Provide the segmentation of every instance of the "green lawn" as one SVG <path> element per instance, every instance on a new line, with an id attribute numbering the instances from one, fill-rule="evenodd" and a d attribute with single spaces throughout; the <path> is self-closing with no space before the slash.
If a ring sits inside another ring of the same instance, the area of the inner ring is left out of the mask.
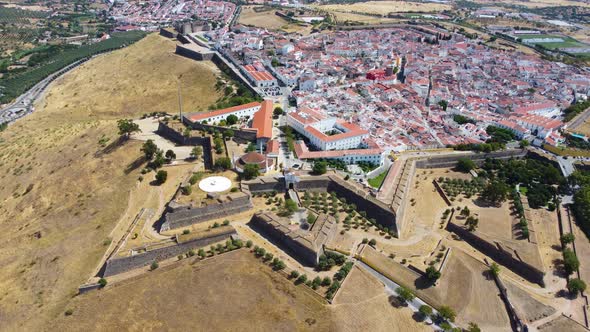
<path id="1" fill-rule="evenodd" d="M 378 189 L 380 187 L 384 180 L 388 172 L 387 170 L 381 173 L 376 177 L 367 181 L 371 186 Z"/>

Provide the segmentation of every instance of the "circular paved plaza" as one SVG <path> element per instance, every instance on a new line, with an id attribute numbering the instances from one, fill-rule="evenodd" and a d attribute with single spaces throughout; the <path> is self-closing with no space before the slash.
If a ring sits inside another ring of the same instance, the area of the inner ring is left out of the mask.
<path id="1" fill-rule="evenodd" d="M 226 177 L 222 176 L 215 176 L 209 177 L 204 179 L 199 182 L 199 188 L 204 191 L 209 193 L 222 192 L 228 190 L 231 186 L 231 180 Z"/>

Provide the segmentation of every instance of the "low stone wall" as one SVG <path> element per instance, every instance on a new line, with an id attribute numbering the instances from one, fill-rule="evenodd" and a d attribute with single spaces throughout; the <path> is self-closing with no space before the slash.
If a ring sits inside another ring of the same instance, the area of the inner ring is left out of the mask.
<path id="1" fill-rule="evenodd" d="M 337 195 L 346 199 L 347 204 L 355 204 L 358 210 L 367 212 L 367 218 L 373 218 L 381 225 L 397 232 L 396 217 L 395 212 L 386 204 L 380 201 L 363 190 L 358 188 L 336 175 L 328 175 L 324 176 L 311 176 L 301 177 L 298 183 L 294 184 L 295 191 L 311 191 L 336 192 Z M 286 183 L 284 178 L 278 178 L 264 177 L 251 181 L 242 183 L 242 190 L 250 193 L 271 192 L 269 191 L 286 192 Z"/>
<path id="2" fill-rule="evenodd" d="M 283 192 L 286 190 L 284 178 L 270 177 L 260 177 L 251 181 L 243 181 L 241 184 L 241 188 L 243 192 L 252 194 L 268 192 L 276 191 L 277 192 Z"/>
<path id="3" fill-rule="evenodd" d="M 79 285 L 78 292 L 79 294 L 83 294 L 87 292 L 101 288 L 101 285 L 97 283 L 93 283 L 91 284 L 84 284 L 80 286 Z"/>
<path id="4" fill-rule="evenodd" d="M 211 149 L 212 149 L 211 140 L 209 137 L 186 137 L 181 133 L 170 127 L 164 122 L 159 122 L 157 134 L 168 139 L 179 145 L 188 146 L 202 146 L 203 150 L 203 154 L 202 156 L 205 168 L 208 169 L 213 169 L 213 159 Z"/>
<path id="5" fill-rule="evenodd" d="M 197 207 L 190 205 L 183 205 L 169 204 L 164 215 L 164 221 L 161 227 L 160 231 L 167 231 L 192 225 L 210 220 L 231 216 L 231 215 L 247 211 L 253 207 L 249 195 L 242 193 L 230 195 L 205 206 Z"/>
<path id="6" fill-rule="evenodd" d="M 194 123 L 187 120 L 186 117 L 183 117 L 183 123 L 188 126 L 196 130 L 208 131 L 210 130 L 217 131 L 223 134 L 226 131 L 230 130 L 234 133 L 234 137 L 246 141 L 255 141 L 257 134 L 256 130 L 250 129 L 236 129 L 227 127 L 204 124 L 197 122 Z M 185 116 L 190 116 L 190 113 Z"/>
<path id="7" fill-rule="evenodd" d="M 506 251 L 496 243 L 494 243 L 480 237 L 476 234 L 452 222 L 448 222 L 446 229 L 451 232 L 455 233 L 472 246 L 483 253 L 512 271 L 531 282 L 536 283 L 543 287 L 544 287 L 544 283 L 543 278 L 545 274 L 544 272 L 522 260 L 518 257 L 509 252 Z"/>
<path id="8" fill-rule="evenodd" d="M 472 160 L 477 164 L 483 163 L 487 158 L 494 159 L 513 159 L 522 158 L 527 155 L 527 150 L 521 149 L 516 149 L 514 150 L 506 150 L 487 153 L 474 153 L 476 152 L 464 153 L 450 154 L 438 156 L 433 156 L 416 161 L 416 168 L 433 168 L 454 167 L 460 158 L 468 158 Z"/>
<path id="9" fill-rule="evenodd" d="M 175 257 L 196 248 L 204 247 L 210 244 L 226 240 L 237 233 L 233 227 L 226 231 L 210 237 L 199 238 L 180 243 L 170 246 L 156 249 L 127 257 L 116 258 L 108 260 L 104 271 L 103 277 L 108 277 L 129 271 L 135 269 L 151 265 L 155 261 L 160 261 Z"/>

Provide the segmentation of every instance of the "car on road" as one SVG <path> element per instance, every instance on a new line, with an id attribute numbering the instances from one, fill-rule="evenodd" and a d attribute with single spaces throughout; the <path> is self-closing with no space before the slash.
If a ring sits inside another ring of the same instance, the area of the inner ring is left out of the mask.
<path id="1" fill-rule="evenodd" d="M 293 163 L 292 168 L 298 169 L 300 166 L 299 164 L 294 164 Z"/>

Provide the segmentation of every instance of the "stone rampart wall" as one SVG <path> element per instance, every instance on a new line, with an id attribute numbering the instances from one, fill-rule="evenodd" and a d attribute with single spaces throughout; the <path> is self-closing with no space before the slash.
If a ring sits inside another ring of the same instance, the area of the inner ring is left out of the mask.
<path id="1" fill-rule="evenodd" d="M 536 283 L 544 287 L 544 283 L 543 278 L 545 273 L 514 256 L 510 253 L 502 249 L 496 244 L 484 239 L 462 227 L 451 222 L 447 223 L 447 230 L 455 233 L 472 246 L 483 253 L 512 271 L 531 282 Z"/>
<path id="2" fill-rule="evenodd" d="M 178 45 L 177 44 L 175 53 L 182 56 L 195 60 L 200 61 L 212 60 L 213 57 L 215 53 L 209 51 L 205 52 L 200 52 L 189 48 L 182 45 Z"/>
<path id="3" fill-rule="evenodd" d="M 460 158 L 468 158 L 472 160 L 477 164 L 483 163 L 487 158 L 496 159 L 510 159 L 523 158 L 527 154 L 527 150 L 517 149 L 513 150 L 506 150 L 488 153 L 478 153 L 456 154 L 437 156 L 433 156 L 416 161 L 416 168 L 431 168 L 454 167 Z"/>
<path id="4" fill-rule="evenodd" d="M 167 231 L 215 219 L 231 216 L 231 215 L 247 211 L 253 207 L 249 195 L 243 193 L 243 196 L 231 199 L 228 199 L 222 202 L 217 202 L 201 207 L 193 207 L 189 205 L 182 205 L 174 207 L 169 205 L 164 216 L 164 221 L 161 227 L 160 231 Z"/>
<path id="5" fill-rule="evenodd" d="M 324 251 L 322 246 L 317 253 L 311 249 L 294 240 L 265 221 L 264 217 L 258 215 L 254 215 L 250 222 L 254 229 L 260 231 L 280 246 L 284 248 L 302 263 L 309 266 L 315 266 L 319 259 L 319 257 Z"/>
<path id="6" fill-rule="evenodd" d="M 186 137 L 181 133 L 170 127 L 164 122 L 160 122 L 158 128 L 157 133 L 161 136 L 170 140 L 177 144 L 187 146 L 202 146 L 203 150 L 203 154 L 202 156 L 205 168 L 208 169 L 213 169 L 213 161 L 211 149 L 211 139 L 208 137 Z"/>
<path id="7" fill-rule="evenodd" d="M 228 239 L 237 232 L 232 228 L 226 231 L 226 232 L 209 237 L 190 240 L 182 243 L 162 248 L 156 249 L 128 257 L 114 258 L 107 261 L 103 277 L 108 277 L 129 271 L 133 269 L 139 268 L 151 265 L 155 261 L 160 261 L 178 256 L 187 252 L 192 249 L 203 247 L 208 245 Z"/>

